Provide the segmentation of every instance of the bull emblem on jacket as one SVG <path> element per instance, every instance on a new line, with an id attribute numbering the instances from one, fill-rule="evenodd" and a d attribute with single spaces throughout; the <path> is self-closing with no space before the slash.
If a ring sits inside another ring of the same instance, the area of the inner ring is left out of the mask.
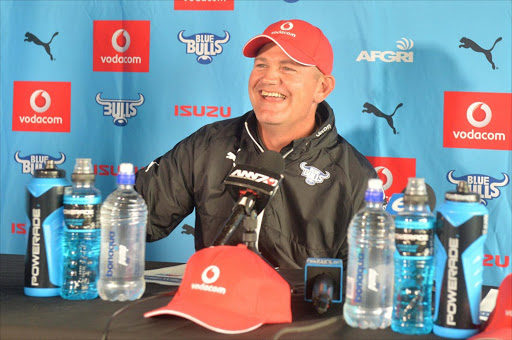
<path id="1" fill-rule="evenodd" d="M 330 178 L 330 174 L 327 170 L 325 173 L 318 169 L 312 166 L 307 166 L 307 162 L 303 162 L 299 165 L 302 170 L 301 176 L 303 176 L 306 178 L 305 182 L 309 185 L 313 185 L 321 183 L 326 179 Z"/>

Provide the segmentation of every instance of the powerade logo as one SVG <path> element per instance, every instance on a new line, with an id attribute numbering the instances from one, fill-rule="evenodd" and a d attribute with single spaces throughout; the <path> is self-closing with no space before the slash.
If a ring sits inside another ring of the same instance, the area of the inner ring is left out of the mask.
<path id="1" fill-rule="evenodd" d="M 20 156 L 20 151 L 17 151 L 14 156 L 15 162 L 22 164 L 22 174 L 30 174 L 33 176 L 35 170 L 44 168 L 45 164 L 46 164 L 47 160 L 53 160 L 55 165 L 59 165 L 65 163 L 66 157 L 64 153 L 60 152 L 60 156 L 59 158 L 44 154 L 32 154 L 24 157 Z"/>
<path id="2" fill-rule="evenodd" d="M 357 302 L 361 302 L 362 298 L 363 288 L 363 283 L 365 271 L 364 265 L 365 261 L 365 257 L 363 252 L 361 250 L 358 255 L 357 267 L 356 280 L 356 293 L 354 301 Z"/>
<path id="3" fill-rule="evenodd" d="M 402 51 L 371 51 L 369 52 L 364 50 L 360 52 L 359 56 L 357 57 L 356 61 L 359 62 L 364 60 L 370 62 L 375 62 L 378 60 L 389 63 L 392 62 L 400 62 L 413 63 L 413 52 L 409 50 L 413 48 L 414 44 L 413 40 L 402 38 L 397 43 L 397 48 Z"/>
<path id="4" fill-rule="evenodd" d="M 13 108 L 12 131 L 19 131 L 48 132 L 70 132 L 70 114 L 71 82 L 46 82 L 24 81 L 15 81 L 13 91 Z"/>
<path id="5" fill-rule="evenodd" d="M 225 35 L 222 37 L 208 33 L 200 33 L 189 36 L 184 36 L 184 29 L 178 33 L 178 40 L 181 42 L 186 44 L 186 54 L 193 54 L 197 55 L 197 62 L 201 64 L 210 64 L 213 60 L 212 56 L 217 56 L 223 52 L 223 45 L 229 41 L 230 37 L 230 32 L 224 31 Z"/>
<path id="6" fill-rule="evenodd" d="M 115 232 L 110 230 L 109 235 L 108 251 L 107 266 L 107 271 L 106 276 L 108 277 L 112 277 L 113 273 L 114 263 L 114 256 L 116 248 L 115 239 Z"/>
<path id="7" fill-rule="evenodd" d="M 443 146 L 447 148 L 464 148 L 481 149 L 512 150 L 512 100 L 512 93 L 490 93 L 468 92 L 445 92 L 444 97 L 444 116 L 443 139 Z"/>
<path id="8" fill-rule="evenodd" d="M 150 21 L 94 21 L 93 36 L 93 71 L 122 72 L 149 72 Z"/>
<path id="9" fill-rule="evenodd" d="M 31 269 L 31 286 L 39 286 L 38 279 L 40 272 L 40 261 L 39 263 L 40 257 L 40 243 L 41 235 L 40 237 L 41 223 L 41 213 L 40 209 L 34 208 L 32 211 L 32 235 L 31 246 L 32 250 Z"/>
<path id="10" fill-rule="evenodd" d="M 459 242 L 458 238 L 453 238 L 449 237 L 448 256 L 448 262 L 447 285 L 447 291 L 446 324 L 450 326 L 455 326 L 455 316 L 457 312 L 457 286 L 458 266 L 459 246 Z"/>
<path id="11" fill-rule="evenodd" d="M 144 102 L 144 96 L 139 93 L 139 99 L 135 100 L 127 100 L 119 99 L 121 100 L 111 99 L 101 99 L 101 92 L 96 95 L 96 101 L 98 104 L 103 106 L 103 116 L 111 116 L 113 119 L 113 123 L 117 126 L 123 127 L 128 124 L 128 119 L 137 116 L 137 107 L 142 105 Z"/>
<path id="12" fill-rule="evenodd" d="M 479 174 L 471 174 L 457 177 L 452 174 L 456 171 L 452 170 L 447 173 L 447 180 L 451 183 L 457 185 L 461 181 L 467 181 L 470 191 L 475 192 L 480 194 L 482 204 L 487 205 L 488 201 L 499 197 L 501 194 L 500 188 L 505 186 L 509 184 L 509 177 L 506 173 L 502 173 L 503 177 L 502 179 L 497 179 L 487 175 Z"/>

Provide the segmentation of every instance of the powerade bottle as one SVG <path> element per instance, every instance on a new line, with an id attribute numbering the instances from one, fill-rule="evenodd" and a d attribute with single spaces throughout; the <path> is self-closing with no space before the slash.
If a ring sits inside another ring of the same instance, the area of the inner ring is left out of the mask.
<path id="1" fill-rule="evenodd" d="M 369 179 L 368 188 L 365 193 L 366 206 L 353 217 L 350 223 L 347 236 L 349 248 L 346 293 L 346 298 L 343 311 L 344 318 L 348 325 L 364 329 L 386 328 L 390 325 L 393 302 L 393 255 L 395 250 L 394 221 L 390 214 L 383 209 L 384 193 L 382 187 L 382 181 L 378 179 Z"/>
<path id="2" fill-rule="evenodd" d="M 431 332 L 433 324 L 432 315 L 432 289 L 434 265 L 434 242 L 435 220 L 428 206 L 428 196 L 424 178 L 409 178 L 404 195 L 404 210 L 395 216 L 395 239 L 396 251 L 394 256 L 395 266 L 394 298 L 391 328 L 396 332 L 406 334 L 427 334 Z"/>
<path id="3" fill-rule="evenodd" d="M 145 201 L 134 189 L 135 178 L 133 165 L 129 163 L 122 163 L 117 178 L 117 189 L 107 197 L 101 208 L 101 244 L 100 277 L 98 284 L 99 295 L 104 300 L 117 301 L 134 300 L 140 298 L 145 290 L 145 279 L 144 281 L 147 210 Z"/>
<path id="4" fill-rule="evenodd" d="M 90 158 L 77 158 L 72 178 L 73 186 L 66 188 L 64 195 L 64 214 L 66 225 L 63 241 L 63 280 L 60 292 L 61 297 L 72 300 L 92 299 L 97 297 L 97 283 L 99 268 L 100 242 L 100 226 L 99 213 L 101 205 L 101 195 L 99 190 L 94 187 L 95 176 Z"/>
<path id="5" fill-rule="evenodd" d="M 63 198 L 64 188 L 70 184 L 65 177 L 65 170 L 56 168 L 53 160 L 47 160 L 45 168 L 35 170 L 34 176 L 27 186 L 27 213 L 30 223 L 27 248 L 25 260 L 24 293 L 29 296 L 43 297 L 58 296 L 62 278 L 62 254 L 61 239 L 64 226 L 63 207 Z"/>
<path id="6" fill-rule="evenodd" d="M 435 240 L 435 264 L 436 268 L 435 281 L 436 286 L 435 295 L 435 310 L 433 332 L 439 336 L 449 338 L 466 338 L 470 337 L 478 332 L 480 323 L 479 316 L 481 296 L 483 265 L 483 247 L 487 237 L 488 213 L 487 209 L 480 201 L 480 194 L 469 191 L 467 182 L 459 181 L 456 192 L 446 192 L 445 201 L 438 209 L 437 218 L 437 230 Z"/>

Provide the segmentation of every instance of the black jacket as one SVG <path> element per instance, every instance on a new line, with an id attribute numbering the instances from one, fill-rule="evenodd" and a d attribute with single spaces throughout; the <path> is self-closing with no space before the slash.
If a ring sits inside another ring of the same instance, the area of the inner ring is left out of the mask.
<path id="1" fill-rule="evenodd" d="M 317 130 L 308 137 L 294 141 L 280 152 L 285 159 L 284 177 L 277 192 L 270 200 L 263 213 L 258 245 L 263 256 L 274 265 L 286 268 L 303 268 L 308 257 L 342 258 L 346 264 L 348 247 L 347 242 L 347 228 L 352 217 L 364 204 L 364 193 L 369 178 L 377 177 L 374 169 L 366 158 L 336 132 L 333 110 L 323 101 L 317 108 Z M 135 187 L 147 202 L 149 209 L 147 240 L 154 241 L 165 237 L 178 226 L 181 221 L 195 209 L 195 249 L 199 250 L 212 244 L 218 232 L 229 217 L 235 202 L 223 182 L 234 165 L 234 155 L 238 164 L 251 164 L 251 160 L 264 149 L 258 137 L 254 112 L 250 111 L 243 116 L 214 123 L 203 127 L 177 144 L 174 148 L 138 172 Z M 242 241 L 243 228 L 239 228 L 231 238 L 229 244 L 236 244 Z"/>

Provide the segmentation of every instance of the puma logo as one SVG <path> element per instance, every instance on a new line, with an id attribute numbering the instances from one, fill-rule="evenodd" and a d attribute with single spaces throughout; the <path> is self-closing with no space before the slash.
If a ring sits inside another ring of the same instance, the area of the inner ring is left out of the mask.
<path id="1" fill-rule="evenodd" d="M 195 232 L 195 228 L 187 224 L 184 224 L 182 227 L 183 231 L 182 229 L 181 234 L 192 235 L 194 236 Z"/>
<path id="2" fill-rule="evenodd" d="M 27 32 L 25 35 L 26 39 L 23 40 L 25 41 L 32 42 L 37 45 L 43 46 L 45 50 L 50 57 L 50 58 L 53 62 L 54 59 L 51 53 L 50 48 L 50 44 L 55 36 L 59 34 L 58 32 L 55 32 L 52 37 L 50 41 L 48 43 L 44 43 L 32 33 Z"/>
<path id="3" fill-rule="evenodd" d="M 397 109 L 403 106 L 403 103 L 398 104 L 393 113 L 390 115 L 385 114 L 380 110 L 372 104 L 371 104 L 367 102 L 362 106 L 365 108 L 362 112 L 366 112 L 370 114 L 374 114 L 377 117 L 381 117 L 385 119 L 390 127 L 392 128 L 394 134 L 398 134 L 394 126 L 393 121 L 393 115 L 396 113 Z"/>
<path id="4" fill-rule="evenodd" d="M 472 40 L 468 38 L 464 37 L 463 36 L 460 40 L 461 44 L 460 43 L 459 48 L 463 47 L 464 48 L 469 48 L 476 52 L 479 52 L 484 54 L 487 59 L 491 64 L 493 70 L 497 69 L 496 68 L 494 63 L 492 59 L 492 54 L 491 52 L 497 43 L 502 40 L 502 37 L 499 37 L 494 43 L 492 47 L 488 50 L 484 49 Z"/>

